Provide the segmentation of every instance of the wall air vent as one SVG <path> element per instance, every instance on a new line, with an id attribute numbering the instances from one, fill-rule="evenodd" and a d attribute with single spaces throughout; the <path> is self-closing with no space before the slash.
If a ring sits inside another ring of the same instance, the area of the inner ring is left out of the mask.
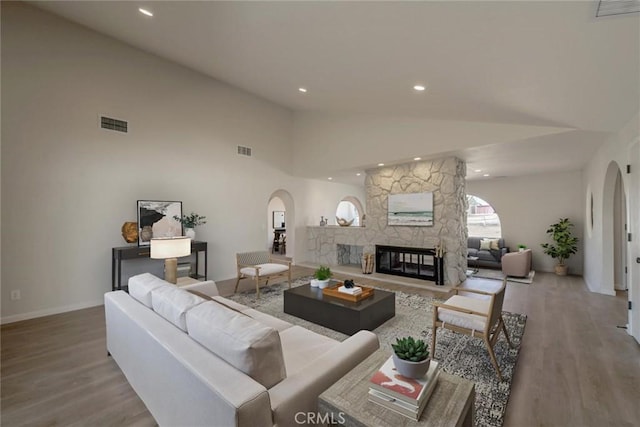
<path id="1" fill-rule="evenodd" d="M 100 127 L 103 129 L 121 132 L 126 134 L 128 131 L 128 122 L 121 120 L 112 118 L 105 116 L 100 116 Z"/>
<path id="2" fill-rule="evenodd" d="M 237 147 L 237 153 L 244 156 L 251 157 L 252 155 L 252 150 L 250 147 L 238 146 Z"/>
<path id="3" fill-rule="evenodd" d="M 632 13 L 636 13 L 640 12 L 640 0 L 599 0 L 596 15 L 598 17 L 617 15 Z"/>

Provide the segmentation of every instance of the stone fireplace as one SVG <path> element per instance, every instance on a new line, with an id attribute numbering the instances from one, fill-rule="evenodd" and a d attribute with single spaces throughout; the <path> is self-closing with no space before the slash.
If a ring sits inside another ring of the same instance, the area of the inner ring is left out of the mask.
<path id="1" fill-rule="evenodd" d="M 449 157 L 435 160 L 415 162 L 368 170 L 365 182 L 366 196 L 366 227 L 308 226 L 307 231 L 307 260 L 316 263 L 334 265 L 342 263 L 355 264 L 355 255 L 360 253 L 344 246 L 358 246 L 362 248 L 362 253 L 375 253 L 375 245 L 432 249 L 439 247 L 443 249 L 442 265 L 438 273 L 441 283 L 455 286 L 466 279 L 466 247 L 467 243 L 466 218 L 465 163 L 458 158 Z M 433 192 L 433 226 L 389 226 L 387 221 L 388 198 L 390 194 Z M 421 272 L 428 271 L 421 268 Z"/>

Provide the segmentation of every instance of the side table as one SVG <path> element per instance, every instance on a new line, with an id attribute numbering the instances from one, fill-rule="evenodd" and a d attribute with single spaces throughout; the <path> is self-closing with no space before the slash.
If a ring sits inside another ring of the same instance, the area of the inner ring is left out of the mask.
<path id="1" fill-rule="evenodd" d="M 473 263 L 473 265 L 471 269 L 469 270 L 471 273 L 471 275 L 474 274 L 478 273 L 479 269 L 479 257 L 475 256 L 468 256 L 467 258 L 468 264 L 471 263 Z"/>
<path id="2" fill-rule="evenodd" d="M 418 423 L 412 420 L 376 404 L 368 401 L 369 380 L 375 372 L 391 355 L 388 351 L 378 350 L 332 386 L 320 395 L 318 405 L 320 416 L 349 427 L 365 427 L 369 426 L 384 427 L 423 426 L 436 427 L 455 426 L 474 427 L 474 409 L 475 391 L 473 382 L 442 372 L 424 411 Z"/>

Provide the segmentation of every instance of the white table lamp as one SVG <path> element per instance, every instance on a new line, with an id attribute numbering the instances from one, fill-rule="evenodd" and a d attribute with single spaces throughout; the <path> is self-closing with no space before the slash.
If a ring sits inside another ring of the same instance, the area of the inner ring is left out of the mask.
<path id="1" fill-rule="evenodd" d="M 164 259 L 165 263 L 164 272 L 166 281 L 175 284 L 177 283 L 177 258 L 189 255 L 191 254 L 191 239 L 187 237 L 171 237 L 167 238 L 152 238 L 150 245 L 150 257 L 153 259 Z"/>

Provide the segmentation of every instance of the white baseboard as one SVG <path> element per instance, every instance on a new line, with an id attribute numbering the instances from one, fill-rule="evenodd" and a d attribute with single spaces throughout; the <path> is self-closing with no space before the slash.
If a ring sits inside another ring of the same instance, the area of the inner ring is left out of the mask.
<path id="1" fill-rule="evenodd" d="M 83 302 L 66 306 L 52 308 L 8 316 L 0 318 L 0 323 L 2 325 L 16 322 L 26 320 L 73 311 L 91 307 L 99 306 L 104 304 L 104 299 L 99 299 L 101 300 Z"/>

